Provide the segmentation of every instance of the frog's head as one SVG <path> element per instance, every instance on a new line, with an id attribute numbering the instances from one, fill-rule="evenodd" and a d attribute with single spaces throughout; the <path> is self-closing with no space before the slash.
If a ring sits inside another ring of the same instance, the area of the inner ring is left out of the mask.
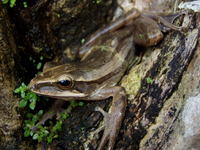
<path id="1" fill-rule="evenodd" d="M 38 75 L 30 81 L 29 87 L 31 90 L 33 92 L 37 94 L 51 97 L 55 98 L 68 100 L 69 99 L 79 98 L 83 98 L 87 96 L 87 94 L 82 90 L 75 85 L 75 82 L 76 84 L 79 77 L 79 76 L 74 75 L 72 72 L 74 72 L 75 68 L 64 65 L 59 65 L 61 66 L 54 67 L 49 69 Z"/>

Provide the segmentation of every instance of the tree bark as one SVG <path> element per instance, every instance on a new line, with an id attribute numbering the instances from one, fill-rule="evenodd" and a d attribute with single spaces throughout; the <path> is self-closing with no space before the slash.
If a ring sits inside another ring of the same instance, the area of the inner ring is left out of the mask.
<path id="1" fill-rule="evenodd" d="M 14 90 L 16 86 L 15 69 L 15 65 L 14 56 L 16 53 L 16 48 L 15 41 L 12 34 L 13 31 L 10 24 L 6 9 L 2 7 L 2 5 L 0 2 L 0 88 L 0 94 L 1 92 L 0 101 L 0 145 L 1 149 L 16 149 L 18 146 L 17 142 L 18 140 L 17 133 L 20 128 L 22 123 L 19 114 L 16 109 L 17 109 L 18 100 L 13 94 L 13 90 Z"/>

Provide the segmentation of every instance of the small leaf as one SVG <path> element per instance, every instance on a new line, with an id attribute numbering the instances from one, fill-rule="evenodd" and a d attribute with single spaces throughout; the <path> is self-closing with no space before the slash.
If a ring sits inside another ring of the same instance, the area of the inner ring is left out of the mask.
<path id="1" fill-rule="evenodd" d="M 29 108 L 33 110 L 34 110 L 36 105 L 36 101 L 34 100 L 29 104 Z"/>
<path id="2" fill-rule="evenodd" d="M 23 99 L 19 102 L 19 107 L 22 108 L 26 106 L 27 105 L 27 101 Z"/>
<path id="3" fill-rule="evenodd" d="M 36 67 L 38 71 L 39 70 L 40 70 L 42 66 L 42 64 L 43 63 L 39 62 Z"/>
<path id="4" fill-rule="evenodd" d="M 47 137 L 47 142 L 50 143 L 52 142 L 53 138 L 51 137 Z"/>
<path id="5" fill-rule="evenodd" d="M 37 133 L 33 135 L 32 139 L 34 140 L 38 139 L 38 134 Z"/>
<path id="6" fill-rule="evenodd" d="M 64 120 L 68 118 L 69 116 L 70 115 L 66 113 L 62 113 L 61 115 L 61 119 Z"/>
<path id="7" fill-rule="evenodd" d="M 54 138 L 58 138 L 58 135 L 57 134 L 52 137 Z"/>
<path id="8" fill-rule="evenodd" d="M 25 92 L 23 91 L 21 91 L 21 95 L 20 93 L 21 98 L 25 98 Z"/>
<path id="9" fill-rule="evenodd" d="M 38 119 L 39 119 L 37 115 L 33 115 L 32 120 L 34 122 L 38 121 Z"/>
<path id="10" fill-rule="evenodd" d="M 39 116 L 43 115 L 44 111 L 42 110 L 41 109 L 38 113 Z"/>
<path id="11" fill-rule="evenodd" d="M 45 58 L 42 56 L 40 56 L 40 60 L 43 60 Z"/>
<path id="12" fill-rule="evenodd" d="M 2 0 L 3 5 L 4 4 L 7 4 L 9 0 Z"/>
<path id="13" fill-rule="evenodd" d="M 24 8 L 27 8 L 28 7 L 27 2 L 24 1 L 23 4 Z"/>
<path id="14" fill-rule="evenodd" d="M 78 106 L 79 105 L 80 106 L 84 106 L 84 102 L 79 102 Z"/>
<path id="15" fill-rule="evenodd" d="M 37 101 L 38 98 L 36 94 L 35 93 L 31 93 L 31 99 L 32 97 L 33 101 Z"/>
<path id="16" fill-rule="evenodd" d="M 148 84 L 152 84 L 153 82 L 153 78 L 152 80 L 149 76 L 148 78 L 147 76 L 146 81 Z"/>
<path id="17" fill-rule="evenodd" d="M 26 137 L 30 136 L 30 130 L 26 130 L 24 133 L 24 137 Z"/>
<path id="18" fill-rule="evenodd" d="M 11 8 L 15 6 L 16 0 L 10 0 L 10 6 Z"/>
<path id="19" fill-rule="evenodd" d="M 75 101 L 70 101 L 70 105 L 73 107 L 77 107 L 78 105 L 79 104 Z"/>
<path id="20" fill-rule="evenodd" d="M 33 136 L 34 132 L 32 131 L 30 131 L 30 136 Z"/>
<path id="21" fill-rule="evenodd" d="M 14 93 L 19 93 L 20 92 L 20 88 L 16 88 L 14 91 Z"/>
<path id="22" fill-rule="evenodd" d="M 27 122 L 26 127 L 31 128 L 33 127 L 33 123 L 31 122 L 29 123 L 28 124 Z"/>
<path id="23" fill-rule="evenodd" d="M 41 142 L 43 140 L 43 136 L 41 135 L 39 136 L 38 137 L 38 142 Z"/>
<path id="24" fill-rule="evenodd" d="M 85 44 L 85 39 L 84 38 L 82 39 L 81 40 L 82 45 L 84 42 Z"/>

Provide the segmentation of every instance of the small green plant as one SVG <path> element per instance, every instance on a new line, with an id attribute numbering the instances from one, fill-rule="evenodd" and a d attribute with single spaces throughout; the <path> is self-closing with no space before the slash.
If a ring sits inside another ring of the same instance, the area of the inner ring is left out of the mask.
<path id="1" fill-rule="evenodd" d="M 37 70 L 41 70 L 43 66 L 42 60 L 43 62 L 44 58 L 43 56 L 40 56 L 39 62 L 37 64 L 36 60 L 31 57 L 29 57 L 29 60 L 33 63 Z"/>
<path id="2" fill-rule="evenodd" d="M 93 3 L 100 4 L 102 1 L 103 0 L 93 0 Z"/>
<path id="3" fill-rule="evenodd" d="M 2 0 L 3 5 L 4 4 L 8 4 L 8 2 L 11 8 L 15 6 L 16 2 L 16 0 Z"/>
<path id="4" fill-rule="evenodd" d="M 3 4 L 9 4 L 12 9 L 16 4 L 16 0 L 1 0 Z M 26 1 L 24 1 L 22 2 L 22 3 L 25 9 L 26 7 L 27 9 L 28 5 Z"/>
<path id="5" fill-rule="evenodd" d="M 43 63 L 39 62 L 36 67 L 38 71 L 39 70 L 42 68 L 42 64 Z"/>
<path id="6" fill-rule="evenodd" d="M 34 136 L 34 132 L 33 128 L 37 125 L 36 124 L 39 120 L 43 114 L 43 112 L 45 111 L 41 110 L 39 112 L 35 114 L 29 113 L 26 114 L 26 118 L 29 120 L 25 120 L 24 123 L 24 136 L 26 137 L 30 136 Z"/>
<path id="7" fill-rule="evenodd" d="M 148 84 L 152 84 L 153 83 L 153 79 L 149 77 L 148 78 L 147 76 L 146 81 Z"/>
<path id="8" fill-rule="evenodd" d="M 27 116 L 28 120 L 25 120 L 24 125 L 24 136 L 27 137 L 31 136 L 33 140 L 37 140 L 39 142 L 45 141 L 49 144 L 50 143 L 52 143 L 53 139 L 59 138 L 58 137 L 58 132 L 62 130 L 63 121 L 67 119 L 70 116 L 67 113 L 63 112 L 60 117 L 59 120 L 58 119 L 54 125 L 53 122 L 50 121 L 49 124 L 51 125 L 47 126 L 39 124 L 36 124 L 41 118 L 43 114 L 43 110 L 40 110 L 38 113 L 34 114 L 28 113 Z"/>
<path id="9" fill-rule="evenodd" d="M 74 108 L 78 106 L 84 106 L 84 102 L 72 101 L 70 101 L 70 106 Z"/>
<path id="10" fill-rule="evenodd" d="M 84 39 L 86 38 L 82 38 L 81 40 L 81 44 L 84 44 L 86 40 Z"/>
<path id="11" fill-rule="evenodd" d="M 22 108 L 27 106 L 28 105 L 31 110 L 34 110 L 36 106 L 37 101 L 41 100 L 40 99 L 37 95 L 29 90 L 27 86 L 23 83 L 22 83 L 20 87 L 14 90 L 14 93 L 19 94 L 21 98 L 20 102 L 19 103 L 19 107 Z"/>
<path id="12" fill-rule="evenodd" d="M 62 126 L 65 119 L 66 120 L 69 116 L 69 115 L 66 111 L 62 113 L 61 114 L 58 120 L 55 122 L 48 120 L 48 126 L 42 125 L 44 124 L 38 123 L 41 119 L 44 114 L 44 110 L 40 110 L 37 112 L 36 105 L 37 102 L 40 101 L 40 97 L 39 97 L 34 93 L 29 90 L 27 86 L 23 83 L 19 87 L 14 90 L 14 93 L 18 94 L 21 98 L 21 99 L 19 103 L 19 108 L 23 108 L 28 107 L 29 112 L 25 115 L 26 120 L 24 122 L 24 128 L 23 126 L 24 132 L 24 137 L 32 137 L 33 140 L 37 140 L 39 142 L 45 141 L 46 142 L 49 144 L 52 143 L 53 139 L 59 138 L 58 137 L 58 132 L 62 130 Z M 73 101 L 71 101 L 67 109 L 70 110 L 78 106 L 83 106 L 84 104 L 83 102 Z M 30 111 L 35 112 L 37 113 L 35 113 L 30 113 Z"/>
<path id="13" fill-rule="evenodd" d="M 23 3 L 24 8 L 27 8 L 28 6 L 27 2 L 25 0 Z"/>

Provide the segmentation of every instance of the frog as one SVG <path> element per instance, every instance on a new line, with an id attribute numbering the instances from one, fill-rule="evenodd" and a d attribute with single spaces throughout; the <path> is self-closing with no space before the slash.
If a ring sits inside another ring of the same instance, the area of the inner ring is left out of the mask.
<path id="1" fill-rule="evenodd" d="M 107 148 L 110 150 L 114 149 L 116 139 L 118 135 L 126 110 L 128 98 L 124 88 L 118 84 L 135 60 L 136 56 L 136 45 L 138 45 L 146 47 L 153 46 L 160 42 L 164 37 L 159 25 L 161 23 L 170 28 L 181 31 L 181 27 L 176 26 L 166 20 L 161 16 L 154 14 L 144 14 L 136 9 L 133 9 L 125 15 L 117 19 L 106 26 L 100 29 L 92 35 L 84 45 L 79 48 L 78 55 L 79 61 L 58 65 L 54 65 L 49 67 L 45 67 L 44 71 L 31 80 L 29 87 L 31 91 L 37 94 L 66 101 L 74 100 L 93 101 L 101 101 L 110 98 L 112 101 L 110 108 L 108 112 L 99 107 L 95 107 L 95 111 L 99 111 L 104 117 L 104 123 L 97 131 L 97 133 L 104 130 L 100 143 L 97 149 L 100 150 L 104 149 L 105 145 L 108 144 Z M 175 15 L 175 18 L 180 15 Z"/>

